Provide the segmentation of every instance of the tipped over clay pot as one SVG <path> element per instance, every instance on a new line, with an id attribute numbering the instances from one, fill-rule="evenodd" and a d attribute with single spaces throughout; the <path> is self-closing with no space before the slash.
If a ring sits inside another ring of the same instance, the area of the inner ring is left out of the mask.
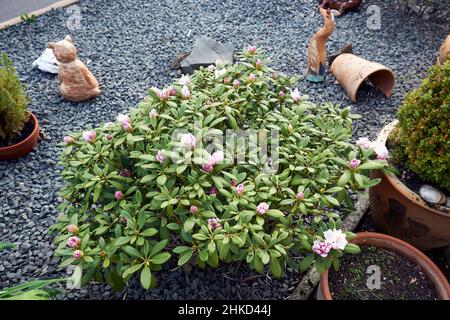
<path id="1" fill-rule="evenodd" d="M 450 35 L 448 35 L 446 39 L 440 48 L 440 52 L 438 60 L 441 65 L 448 59 L 448 55 L 450 54 Z"/>
<path id="2" fill-rule="evenodd" d="M 331 66 L 332 73 L 344 89 L 352 101 L 356 103 L 357 92 L 363 82 L 367 79 L 376 87 L 383 91 L 388 98 L 391 95 L 396 82 L 394 73 L 388 68 L 381 64 L 364 59 L 349 53 L 344 53 L 336 57 Z"/>

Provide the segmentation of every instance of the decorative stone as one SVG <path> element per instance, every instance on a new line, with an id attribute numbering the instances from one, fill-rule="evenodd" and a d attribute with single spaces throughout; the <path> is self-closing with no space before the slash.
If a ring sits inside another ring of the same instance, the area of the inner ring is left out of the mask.
<path id="1" fill-rule="evenodd" d="M 334 16 L 339 15 L 339 11 L 321 8 L 319 9 L 324 21 L 323 27 L 316 32 L 310 40 L 307 51 L 308 55 L 308 62 L 307 67 L 306 76 L 309 81 L 316 82 L 323 82 L 325 78 L 326 62 L 327 61 L 326 56 L 327 55 L 326 48 L 326 44 L 329 37 L 334 30 L 335 26 Z"/>
<path id="2" fill-rule="evenodd" d="M 65 99 L 76 102 L 88 100 L 97 96 L 100 94 L 99 84 L 97 80 L 83 63 L 76 56 L 77 51 L 74 45 L 71 37 L 67 35 L 64 40 L 56 42 L 51 42 L 47 45 L 52 49 L 56 59 L 60 62 L 59 73 L 58 77 L 61 83 L 60 88 L 61 94 Z"/>
<path id="3" fill-rule="evenodd" d="M 449 208 L 450 208 L 450 197 L 447 197 L 446 205 L 445 206 Z"/>
<path id="4" fill-rule="evenodd" d="M 215 63 L 219 59 L 223 61 L 233 62 L 233 57 L 234 47 L 228 44 L 223 44 L 216 41 L 206 36 L 202 36 L 197 38 L 195 42 L 191 53 L 184 59 L 180 63 L 182 70 L 183 74 L 190 74 L 202 66 L 206 67 Z"/>
<path id="5" fill-rule="evenodd" d="M 33 67 L 37 67 L 39 70 L 50 73 L 57 74 L 58 74 L 59 70 L 59 63 L 53 53 L 53 50 L 49 48 L 46 48 L 39 58 L 37 58 L 32 64 Z"/>
<path id="6" fill-rule="evenodd" d="M 420 196 L 427 202 L 434 204 L 444 204 L 448 201 L 446 195 L 439 190 L 434 187 L 430 185 L 424 185 L 420 187 L 419 192 Z"/>

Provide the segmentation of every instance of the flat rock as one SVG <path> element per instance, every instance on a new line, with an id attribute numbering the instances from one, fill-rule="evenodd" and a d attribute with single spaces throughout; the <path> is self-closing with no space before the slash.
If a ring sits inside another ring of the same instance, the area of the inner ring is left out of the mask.
<path id="1" fill-rule="evenodd" d="M 434 204 L 442 204 L 446 203 L 447 199 L 447 198 L 444 193 L 441 192 L 441 191 L 434 187 L 430 185 L 424 185 L 420 187 L 419 192 L 420 196 L 427 202 Z"/>
<path id="2" fill-rule="evenodd" d="M 202 66 L 205 67 L 215 63 L 216 60 L 219 59 L 225 62 L 226 61 L 233 62 L 233 56 L 234 48 L 232 45 L 220 43 L 206 36 L 201 36 L 197 38 L 194 44 L 192 52 L 180 63 L 183 74 L 190 74 Z"/>

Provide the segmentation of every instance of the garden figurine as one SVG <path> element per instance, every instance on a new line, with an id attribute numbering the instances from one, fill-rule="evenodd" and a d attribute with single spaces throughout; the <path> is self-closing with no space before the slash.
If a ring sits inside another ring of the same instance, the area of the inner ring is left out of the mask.
<path id="1" fill-rule="evenodd" d="M 334 30 L 335 26 L 334 16 L 339 16 L 339 12 L 335 10 L 321 8 L 319 9 L 324 21 L 324 26 L 318 31 L 314 35 L 311 39 L 308 46 L 308 62 L 306 75 L 308 80 L 314 82 L 323 82 L 325 78 L 326 61 L 326 44 L 329 37 Z"/>
<path id="2" fill-rule="evenodd" d="M 361 4 L 362 0 L 320 0 L 321 2 L 321 7 L 325 9 L 333 9 L 338 11 L 341 15 L 348 11 L 354 10 L 359 7 L 360 3 Z"/>
<path id="3" fill-rule="evenodd" d="M 63 40 L 56 42 L 49 42 L 48 46 L 52 49 L 56 59 L 60 62 L 58 77 L 61 83 L 60 88 L 61 95 L 66 99 L 75 102 L 85 101 L 94 98 L 100 94 L 99 84 L 97 80 L 83 63 L 76 57 L 77 50 L 73 44 L 73 41 L 69 34 Z"/>

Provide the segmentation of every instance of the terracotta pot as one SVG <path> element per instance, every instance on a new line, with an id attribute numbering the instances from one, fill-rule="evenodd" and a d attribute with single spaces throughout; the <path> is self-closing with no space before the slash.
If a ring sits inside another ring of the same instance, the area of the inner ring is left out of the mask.
<path id="1" fill-rule="evenodd" d="M 446 278 L 435 264 L 425 255 L 420 251 L 411 245 L 399 239 L 384 234 L 369 232 L 360 232 L 352 242 L 359 245 L 371 245 L 395 251 L 412 262 L 418 265 L 434 285 L 438 298 L 442 300 L 450 300 L 450 286 Z M 322 300 L 333 300 L 329 289 L 328 276 L 328 270 L 322 274 L 317 294 L 317 299 Z M 355 259 L 358 259 L 357 255 L 355 255 Z M 409 290 L 406 286 L 404 290 Z"/>
<path id="2" fill-rule="evenodd" d="M 450 245 L 450 215 L 442 211 L 429 207 L 427 203 L 416 193 L 411 190 L 406 186 L 396 177 L 392 175 L 386 175 L 380 171 L 376 171 L 371 178 L 381 178 L 382 180 L 377 186 L 370 188 L 369 192 L 370 198 L 370 206 L 373 220 L 376 227 L 380 232 L 389 234 L 408 242 L 422 250 L 427 250 Z M 399 121 L 396 120 L 383 128 L 376 140 L 385 144 L 389 134 L 395 127 Z"/>
<path id="3" fill-rule="evenodd" d="M 332 73 L 344 89 L 353 102 L 356 102 L 357 91 L 366 78 L 376 87 L 382 90 L 388 98 L 391 95 L 396 82 L 394 73 L 388 68 L 378 63 L 372 62 L 349 53 L 344 53 L 336 57 L 331 66 Z"/>
<path id="4" fill-rule="evenodd" d="M 448 35 L 446 39 L 443 43 L 440 49 L 440 52 L 438 60 L 439 64 L 443 65 L 445 61 L 450 53 L 450 35 Z"/>
<path id="5" fill-rule="evenodd" d="M 39 125 L 37 119 L 33 113 L 29 112 L 30 120 L 33 124 L 34 128 L 30 135 L 20 142 L 10 146 L 4 147 L 0 147 L 0 160 L 7 160 L 16 159 L 21 157 L 29 153 L 37 144 L 39 133 Z"/>

